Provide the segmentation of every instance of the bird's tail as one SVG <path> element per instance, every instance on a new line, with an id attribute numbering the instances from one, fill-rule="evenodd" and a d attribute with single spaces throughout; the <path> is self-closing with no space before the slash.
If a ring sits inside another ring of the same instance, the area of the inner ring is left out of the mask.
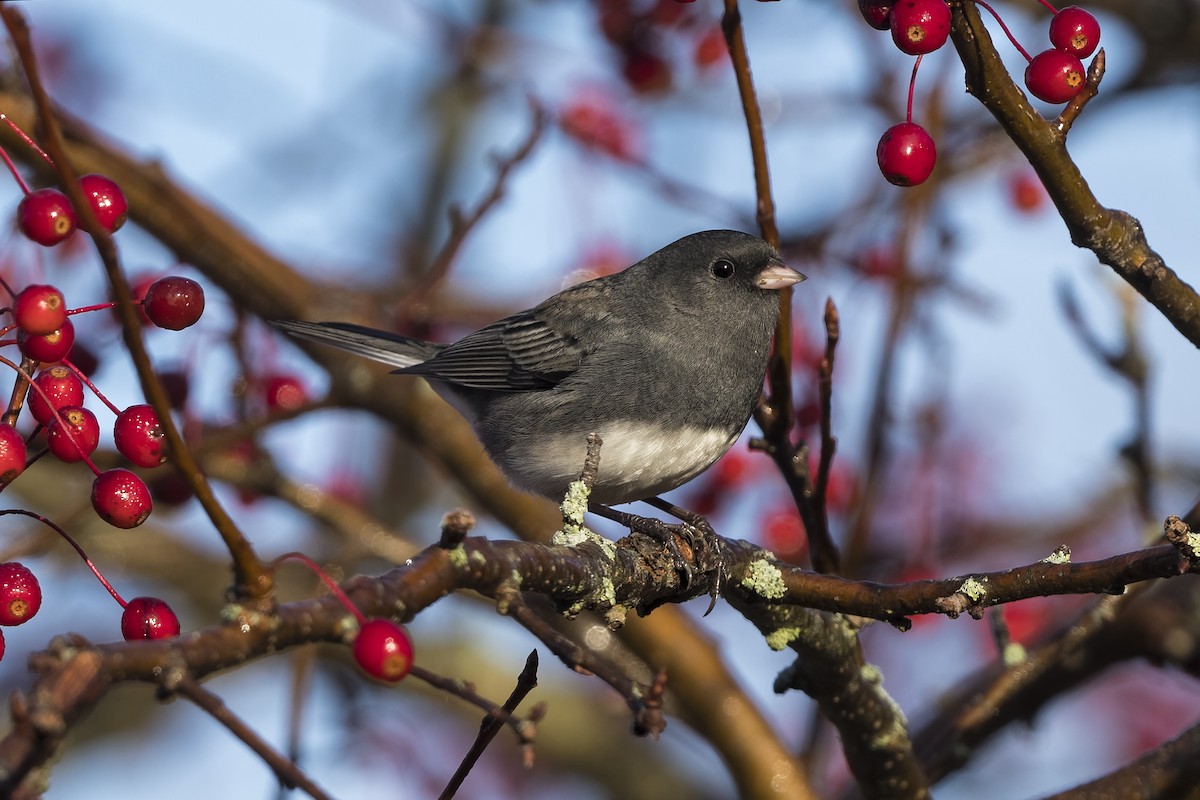
<path id="1" fill-rule="evenodd" d="M 348 323 L 326 322 L 319 323 L 289 320 L 271 321 L 273 326 L 296 338 L 322 343 L 399 368 L 411 367 L 432 358 L 443 346 L 419 339 Z"/>

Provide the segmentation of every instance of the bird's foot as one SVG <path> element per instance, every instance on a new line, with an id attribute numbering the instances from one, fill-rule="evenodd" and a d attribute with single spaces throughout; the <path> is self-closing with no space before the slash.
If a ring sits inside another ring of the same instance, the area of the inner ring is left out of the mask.
<path id="1" fill-rule="evenodd" d="M 684 593 L 690 592 L 704 576 L 709 576 L 707 591 L 710 597 L 710 603 L 705 615 L 711 612 L 720 594 L 724 563 L 720 538 L 704 517 L 676 507 L 656 497 L 648 502 L 680 519 L 680 523 L 669 523 L 660 519 L 621 512 L 605 507 L 592 506 L 592 510 L 627 527 L 632 532 L 645 535 L 661 543 L 665 548 L 679 576 L 680 588 Z"/>

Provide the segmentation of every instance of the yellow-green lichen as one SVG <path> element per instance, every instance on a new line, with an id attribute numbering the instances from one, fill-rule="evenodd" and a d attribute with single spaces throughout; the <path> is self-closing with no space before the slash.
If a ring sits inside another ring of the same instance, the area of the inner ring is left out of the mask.
<path id="1" fill-rule="evenodd" d="M 566 527 L 577 526 L 582 526 L 584 522 L 584 516 L 588 509 L 588 502 L 591 491 L 583 481 L 578 480 L 570 483 L 560 508 Z"/>
<path id="2" fill-rule="evenodd" d="M 1045 563 L 1058 565 L 1063 564 L 1069 564 L 1071 561 L 1071 549 L 1066 545 L 1062 545 L 1040 562 Z"/>
<path id="3" fill-rule="evenodd" d="M 792 641 L 800 637 L 801 631 L 799 627 L 782 627 L 772 631 L 764 637 L 769 648 L 776 651 L 780 651 L 786 648 Z"/>
<path id="4" fill-rule="evenodd" d="M 1002 657 L 1004 665 L 1008 668 L 1016 667 L 1026 660 L 1027 656 L 1027 651 L 1019 642 L 1010 642 L 1003 648 Z"/>
<path id="5" fill-rule="evenodd" d="M 464 546 L 460 543 L 452 549 L 448 551 L 448 557 L 451 563 L 458 569 L 466 569 L 469 557 Z"/>
<path id="6" fill-rule="evenodd" d="M 961 593 L 974 603 L 978 604 L 987 594 L 987 590 L 985 584 L 974 577 L 970 577 L 965 580 L 958 590 Z"/>
<path id="7" fill-rule="evenodd" d="M 786 594 L 786 588 L 781 571 L 776 566 L 766 559 L 757 559 L 751 563 L 740 584 L 747 589 L 766 599 L 780 599 Z"/>

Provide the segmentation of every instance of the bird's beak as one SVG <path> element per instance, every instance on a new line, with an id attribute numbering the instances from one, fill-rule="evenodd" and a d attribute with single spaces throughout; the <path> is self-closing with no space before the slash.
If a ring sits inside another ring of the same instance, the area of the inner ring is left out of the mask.
<path id="1" fill-rule="evenodd" d="M 759 288 L 770 290 L 780 290 L 805 280 L 806 276 L 792 269 L 778 259 L 772 259 L 764 269 L 758 273 L 755 282 Z"/>

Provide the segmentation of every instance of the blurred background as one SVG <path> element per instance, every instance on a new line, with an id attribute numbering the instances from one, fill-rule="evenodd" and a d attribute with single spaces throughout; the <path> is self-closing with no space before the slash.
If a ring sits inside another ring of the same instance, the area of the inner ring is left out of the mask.
<path id="1" fill-rule="evenodd" d="M 719 29 L 720 3 L 477 0 L 185 2 L 46 0 L 25 6 L 54 98 L 138 159 L 155 164 L 280 258 L 321 283 L 371 293 L 400 327 L 447 340 L 540 300 L 571 282 L 621 268 L 686 233 L 711 227 L 756 231 L 753 176 L 744 119 Z M 936 137 L 940 162 L 929 184 L 906 191 L 883 182 L 873 157 L 880 133 L 902 119 L 912 61 L 864 23 L 854 3 L 788 0 L 740 4 L 767 137 L 778 218 L 788 261 L 810 277 L 795 295 L 797 416 L 815 432 L 815 366 L 823 349 L 822 306 L 831 297 L 841 317 L 832 424 L 839 443 L 830 499 L 835 537 L 852 553 L 856 577 L 895 581 L 1030 564 L 1068 541 L 1078 561 L 1137 549 L 1199 496 L 1196 350 L 1087 252 L 1076 248 L 1029 166 L 963 86 L 963 69 L 950 46 L 923 59 L 912 116 Z M 1109 72 L 1070 134 L 1069 150 L 1101 202 L 1140 218 L 1151 244 L 1186 281 L 1198 281 L 1195 234 L 1200 206 L 1200 7 L 1192 0 L 1089 4 L 1100 21 Z M 395 691 L 362 682 L 344 653 L 330 647 L 269 658 L 208 682 L 235 711 L 340 798 L 434 796 L 454 769 L 479 723 L 473 709 L 407 684 Z M 297 491 L 290 501 L 222 483 L 221 494 L 264 557 L 299 548 L 352 574 L 386 570 L 386 550 L 312 519 L 303 497 L 332 496 L 369 510 L 412 549 L 434 542 L 441 513 L 471 502 L 379 422 L 360 412 L 325 409 L 263 428 L 257 440 Z M 537 698 L 550 703 L 533 773 L 524 773 L 511 739 L 501 735 L 459 794 L 462 798 L 663 796 L 732 797 L 734 786 L 708 744 L 675 718 L 659 743 L 633 738 L 623 703 L 600 682 L 569 673 L 544 650 Z M 1089 779 L 1177 734 L 1200 713 L 1200 693 L 1192 677 L 1126 662 L 1042 709 L 1029 726 L 1007 731 L 937 789 L 938 798 L 1028 797 Z M 150 687 L 120 688 L 79 730 L 52 774 L 48 797 L 275 797 L 270 770 L 216 724 L 186 703 L 156 704 Z M 147 333 L 156 364 L 189 386 L 179 417 L 193 438 L 288 407 L 268 390 L 285 384 L 309 399 L 324 395 L 325 374 L 134 224 L 116 237 L 131 280 L 177 272 L 205 283 L 209 312 L 194 329 Z M 213 624 L 229 577 L 219 540 L 196 507 L 157 484 L 156 513 L 142 530 L 118 533 L 91 518 L 84 468 L 40 463 L 9 489 L 7 505 L 38 509 L 77 535 L 124 594 L 159 594 L 177 607 L 185 629 Z M 67 629 L 101 642 L 118 638 L 118 610 L 67 547 L 30 523 L 5 518 L 3 547 L 39 573 L 46 599 L 38 619 L 8 634 L 0 681 L 8 689 L 29 685 L 24 656 Z M 866 654 L 915 725 L 956 682 L 997 657 L 986 622 L 924 618 L 906 635 L 880 625 L 864 634 Z M 482 603 L 454 596 L 412 622 L 418 662 L 503 698 L 535 640 Z M 710 516 L 723 536 L 751 539 L 805 565 L 802 530 L 780 477 L 744 444 L 673 498 Z M 846 779 L 833 736 L 812 733 L 812 704 L 800 694 L 773 695 L 770 681 L 791 659 L 768 650 L 751 626 L 723 605 L 701 624 L 790 745 L 809 748 L 831 792 Z M 19 283 L 54 281 L 74 307 L 107 298 L 100 264 L 84 237 L 48 252 L 9 229 L 0 234 L 5 276 Z M 414 303 L 405 299 L 450 233 L 449 208 L 475 209 L 494 185 L 497 164 L 529 137 L 536 106 L 551 120 L 464 242 L 443 281 Z M 78 318 L 79 341 L 98 358 L 95 383 L 121 406 L 142 400 L 111 316 L 102 312 Z M 1007 620 L 1018 641 L 1083 607 L 1086 597 L 1014 603 Z M 1030 52 L 1045 49 L 1049 12 L 1031 0 L 995 6 Z M 1115 350 L 1130 342 L 1149 367 L 1140 387 L 1109 369 L 1080 329 Z M 299 573 L 284 586 L 294 599 L 317 593 L 313 580 Z M 989 20 L 993 36 L 1018 76 L 1024 63 Z M 512 535 L 484 516 L 481 534 Z M 14 183 L 0 199 L 14 209 L 21 195 Z"/>

